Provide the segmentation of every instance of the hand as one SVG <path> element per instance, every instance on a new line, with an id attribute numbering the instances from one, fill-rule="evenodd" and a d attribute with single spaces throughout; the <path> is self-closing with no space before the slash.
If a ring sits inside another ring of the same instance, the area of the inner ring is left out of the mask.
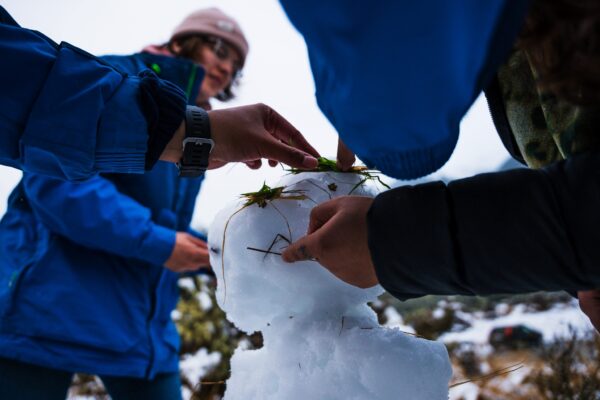
<path id="1" fill-rule="evenodd" d="M 372 287 L 378 283 L 367 242 L 367 222 L 366 215 L 373 201 L 373 198 L 357 196 L 345 196 L 328 201 L 317 206 L 311 212 L 307 235 L 286 248 L 282 255 L 283 261 L 290 262 L 299 261 L 314 258 L 321 264 L 340 279 L 352 285 L 362 288 Z"/>
<path id="2" fill-rule="evenodd" d="M 270 166 L 275 166 L 277 162 L 282 162 L 292 167 L 308 169 L 316 168 L 319 154 L 291 124 L 271 108 L 263 104 L 208 111 L 212 137 L 215 144 L 210 156 L 210 169 L 217 168 L 229 162 L 243 162 L 252 168 L 260 167 L 262 158 L 269 159 Z"/>
<path id="3" fill-rule="evenodd" d="M 600 289 L 594 289 L 596 290 L 582 291 L 578 291 L 578 296 L 580 307 L 582 310 L 588 317 L 592 323 L 596 330 L 600 332 Z"/>
<path id="4" fill-rule="evenodd" d="M 345 171 L 349 170 L 355 162 L 356 158 L 354 154 L 345 144 L 341 139 L 338 139 L 337 160 L 337 166 L 340 170 Z"/>
<path id="5" fill-rule="evenodd" d="M 169 269 L 175 272 L 193 271 L 202 268 L 210 268 L 209 253 L 207 243 L 185 232 L 177 232 L 176 237 L 175 246 L 169 258 L 164 265 Z"/>

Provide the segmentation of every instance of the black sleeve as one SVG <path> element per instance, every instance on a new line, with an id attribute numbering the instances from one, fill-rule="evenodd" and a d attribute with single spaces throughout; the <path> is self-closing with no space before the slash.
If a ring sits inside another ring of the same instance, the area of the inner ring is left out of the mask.
<path id="1" fill-rule="evenodd" d="M 538 170 L 520 169 L 480 175 L 452 182 L 447 186 L 440 182 L 396 188 L 377 196 L 368 214 L 369 246 L 378 277 L 383 287 L 399 299 L 432 294 L 466 294 L 521 293 L 542 290 L 561 290 L 574 291 L 600 287 L 600 153 L 586 153 Z"/>

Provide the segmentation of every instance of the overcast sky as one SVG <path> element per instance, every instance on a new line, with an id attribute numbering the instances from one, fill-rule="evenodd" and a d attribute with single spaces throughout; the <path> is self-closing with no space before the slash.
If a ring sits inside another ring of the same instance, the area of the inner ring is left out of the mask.
<path id="1" fill-rule="evenodd" d="M 67 41 L 96 55 L 113 54 L 126 54 L 138 51 L 147 44 L 157 44 L 168 40 L 172 30 L 187 14 L 200 8 L 217 6 L 238 20 L 250 43 L 250 51 L 246 64 L 241 86 L 237 88 L 238 97 L 226 106 L 263 102 L 270 105 L 294 124 L 323 155 L 335 155 L 338 135 L 317 107 L 314 95 L 314 85 L 303 40 L 290 24 L 277 0 L 223 0 L 217 1 L 187 0 L 160 1 L 148 0 L 4 0 L 3 5 L 23 27 L 39 30 L 58 42 Z M 480 98 L 463 121 L 457 149 L 450 160 L 436 175 L 462 177 L 493 170 L 499 166 L 508 156 L 495 132 L 484 100 Z M 198 200 L 193 225 L 197 227 L 206 227 L 225 202 L 232 200 L 240 193 L 258 190 L 264 181 L 274 183 L 282 173 L 281 169 L 264 167 L 257 171 L 250 171 L 243 165 L 228 165 L 216 171 L 209 171 Z M 19 178 L 21 172 L 5 167 L 0 167 L 0 214 L 5 212 L 5 198 Z"/>

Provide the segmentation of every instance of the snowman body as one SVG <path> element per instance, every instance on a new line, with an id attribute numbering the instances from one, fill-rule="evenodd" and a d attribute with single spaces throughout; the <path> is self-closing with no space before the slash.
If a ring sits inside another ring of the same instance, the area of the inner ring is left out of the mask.
<path id="1" fill-rule="evenodd" d="M 246 332 L 262 331 L 264 346 L 257 350 L 237 349 L 231 361 L 231 376 L 227 383 L 226 400 L 258 399 L 262 400 L 421 399 L 425 400 L 447 399 L 451 369 L 447 352 L 443 344 L 413 337 L 396 329 L 379 326 L 376 315 L 366 304 L 375 300 L 384 291 L 379 285 L 364 290 L 341 281 L 315 261 L 304 261 L 291 264 L 285 263 L 279 255 L 287 245 L 306 234 L 311 209 L 316 205 L 333 198 L 348 194 L 372 197 L 377 191 L 359 174 L 326 172 L 322 173 L 305 173 L 284 176 L 277 186 L 285 187 L 280 199 L 269 200 L 262 208 L 257 204 L 245 206 L 243 200 L 226 207 L 216 218 L 209 232 L 209 246 L 211 250 L 211 262 L 218 280 L 217 300 L 231 322 Z"/>

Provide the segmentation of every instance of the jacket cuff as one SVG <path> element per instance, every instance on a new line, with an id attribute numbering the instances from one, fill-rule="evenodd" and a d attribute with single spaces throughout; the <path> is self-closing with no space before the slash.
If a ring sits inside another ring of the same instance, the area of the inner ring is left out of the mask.
<path id="1" fill-rule="evenodd" d="M 148 134 L 147 151 L 145 159 L 145 169 L 150 170 L 155 165 L 166 146 L 173 136 L 175 132 L 184 120 L 187 101 L 184 92 L 175 85 L 167 81 L 159 79 L 153 72 L 148 70 L 142 72 L 139 76 L 142 80 L 140 86 L 140 98 L 143 112 L 145 116 L 148 127 Z"/>
<path id="2" fill-rule="evenodd" d="M 138 256 L 141 259 L 156 265 L 163 265 L 170 256 L 174 248 L 175 244 L 176 233 L 174 230 L 163 227 L 159 225 L 153 224 L 152 228 L 141 244 Z"/>
<path id="3" fill-rule="evenodd" d="M 453 241 L 452 228 L 453 222 L 449 211 L 446 186 L 441 182 L 435 182 L 416 186 L 405 186 L 385 192 L 376 197 L 367 215 L 369 247 L 379 282 L 386 290 L 397 298 L 404 299 L 431 294 L 445 294 L 470 293 L 467 289 L 460 286 L 456 267 L 457 263 Z"/>
<path id="4" fill-rule="evenodd" d="M 377 169 L 386 175 L 403 180 L 417 179 L 435 172 L 447 162 L 455 148 L 457 137 L 456 135 L 450 135 L 439 143 L 426 148 L 394 152 L 386 151 L 371 151 L 370 154 L 358 154 L 359 158 L 370 168 Z"/>

